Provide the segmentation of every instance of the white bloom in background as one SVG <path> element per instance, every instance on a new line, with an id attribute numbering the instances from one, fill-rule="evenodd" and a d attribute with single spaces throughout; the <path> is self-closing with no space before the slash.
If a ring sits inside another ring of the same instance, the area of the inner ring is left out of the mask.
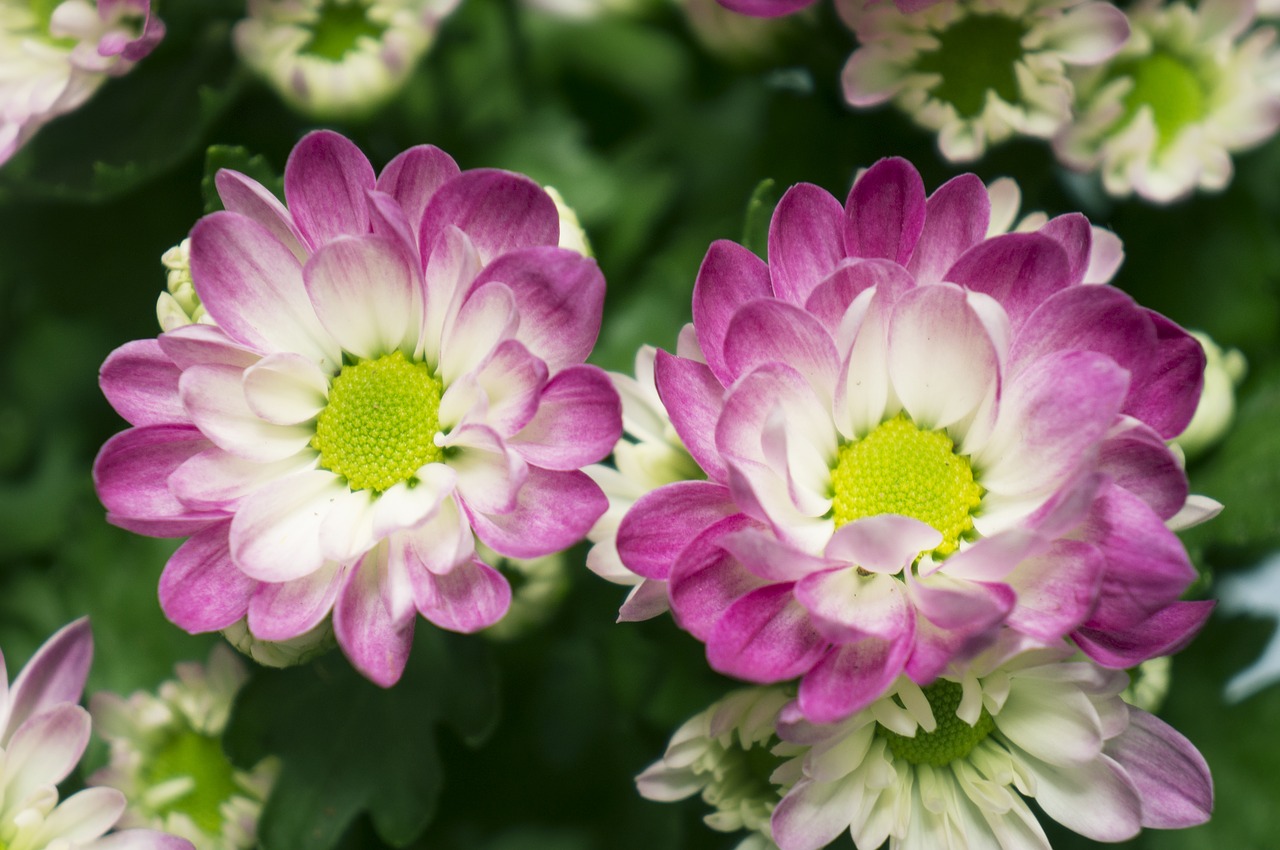
<path id="1" fill-rule="evenodd" d="M 629 15 L 639 13 L 657 5 L 653 0 L 524 0 L 527 6 L 558 17 L 585 20 L 605 15 Z"/>
<path id="2" fill-rule="evenodd" d="M 751 831 L 735 850 L 772 850 L 770 817 L 781 795 L 774 770 L 801 748 L 779 742 L 775 731 L 780 710 L 795 696 L 784 687 L 754 687 L 735 691 L 684 723 L 673 736 L 664 756 L 638 776 L 636 782 L 642 797 L 668 803 L 698 794 L 716 810 L 703 819 L 711 828 L 723 832 Z"/>
<path id="3" fill-rule="evenodd" d="M 279 768 L 274 759 L 265 759 L 248 772 L 235 769 L 223 752 L 221 740 L 235 696 L 247 677 L 242 665 L 225 645 L 218 644 L 211 653 L 207 665 L 184 663 L 176 666 L 177 679 L 164 682 L 155 694 L 137 691 L 127 699 L 106 691 L 95 694 L 90 701 L 95 730 L 110 746 L 110 763 L 89 778 L 90 784 L 120 789 L 130 801 L 121 821 L 122 825 L 154 827 L 190 840 L 197 850 L 246 850 L 257 845 L 257 821 Z"/>
<path id="4" fill-rule="evenodd" d="M 1254 19 L 1253 0 L 1205 0 L 1195 9 L 1183 3 L 1142 2 L 1129 12 L 1132 38 L 1109 64 L 1077 75 L 1078 116 L 1054 142 L 1061 162 L 1081 171 L 1099 170 L 1105 190 L 1120 198 L 1134 193 L 1152 202 L 1165 203 L 1183 198 L 1198 189 L 1213 191 L 1226 187 L 1233 173 L 1231 154 L 1255 146 L 1273 135 L 1280 124 L 1280 56 L 1273 27 L 1250 28 Z"/>
<path id="5" fill-rule="evenodd" d="M 29 0 L 0 0 L 0 164 L 4 163 L 48 121 L 82 106 L 108 77 L 123 75 L 155 48 L 165 33 L 164 24 L 151 13 L 150 0 L 76 0 L 33 2 Z"/>
<path id="6" fill-rule="evenodd" d="M 325 618 L 310 630 L 291 639 L 273 641 L 255 638 L 249 630 L 246 619 L 242 619 L 222 630 L 222 634 L 234 648 L 263 666 L 281 668 L 303 664 L 333 648 L 337 644 L 330 618 Z"/>
<path id="7" fill-rule="evenodd" d="M 1223 350 L 1204 332 L 1190 331 L 1205 350 L 1206 360 L 1203 391 L 1194 415 L 1187 428 L 1173 441 L 1181 448 L 1188 459 L 1196 457 L 1217 443 L 1230 427 L 1235 414 L 1235 391 L 1246 375 L 1247 363 L 1243 354 L 1237 349 Z"/>
<path id="8" fill-rule="evenodd" d="M 949 161 L 962 162 L 981 158 L 987 147 L 1017 134 L 1049 139 L 1072 119 L 1073 90 L 1067 68 L 1102 63 L 1118 51 L 1129 33 L 1124 14 L 1108 3 L 1073 0 L 956 0 L 905 13 L 892 3 L 867 3 L 863 0 L 838 0 L 837 7 L 861 44 L 847 62 L 842 76 L 846 100 L 855 107 L 869 107 L 892 101 L 920 125 L 938 133 L 938 147 Z"/>
<path id="9" fill-rule="evenodd" d="M 586 559 L 587 567 L 607 581 L 634 587 L 620 611 L 619 621 L 643 620 L 659 615 L 668 609 L 666 582 L 642 578 L 623 565 L 617 550 L 617 534 L 623 518 L 634 503 L 649 492 L 672 482 L 705 479 L 705 474 L 689 454 L 676 433 L 655 386 L 654 375 L 655 347 L 644 345 L 636 352 L 635 377 L 610 372 L 609 376 L 622 401 L 624 434 L 613 450 L 613 466 L 597 464 L 584 469 L 608 496 L 609 508 L 587 534 L 593 545 Z"/>
<path id="10" fill-rule="evenodd" d="M 249 0 L 248 17 L 237 24 L 232 38 L 243 61 L 269 82 L 287 103 L 302 112 L 318 117 L 359 118 L 376 110 L 400 89 L 432 43 L 441 21 L 455 8 L 459 0 Z"/>

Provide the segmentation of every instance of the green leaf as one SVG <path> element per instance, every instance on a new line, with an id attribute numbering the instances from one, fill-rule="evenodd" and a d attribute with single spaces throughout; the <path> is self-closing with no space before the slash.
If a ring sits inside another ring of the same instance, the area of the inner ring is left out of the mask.
<path id="1" fill-rule="evenodd" d="M 208 214 L 225 208 L 218 194 L 215 180 L 217 172 L 224 168 L 240 172 L 262 184 L 278 198 L 283 199 L 283 178 L 261 154 L 252 154 L 244 147 L 232 145 L 212 145 L 206 149 L 204 172 L 201 181 L 201 190 L 204 201 L 204 213 Z"/>
<path id="2" fill-rule="evenodd" d="M 773 212 L 780 197 L 776 189 L 776 181 L 771 178 L 765 178 L 757 184 L 748 202 L 744 217 L 742 244 L 763 259 L 767 259 L 768 231 Z"/>
<path id="3" fill-rule="evenodd" d="M 405 846 L 430 824 L 444 779 L 436 743 L 437 725 L 447 723 L 468 743 L 477 744 L 491 732 L 497 716 L 496 672 L 483 640 L 446 634 L 422 623 L 402 680 L 392 689 L 381 689 L 361 677 L 339 653 L 332 653 L 303 668 L 256 671 L 237 701 L 225 740 L 230 755 L 236 763 L 247 766 L 272 753 L 284 762 L 278 782 L 265 808 L 258 834 L 267 850 L 325 850 L 336 845 L 358 814 L 367 812 L 380 839 L 393 846 Z"/>

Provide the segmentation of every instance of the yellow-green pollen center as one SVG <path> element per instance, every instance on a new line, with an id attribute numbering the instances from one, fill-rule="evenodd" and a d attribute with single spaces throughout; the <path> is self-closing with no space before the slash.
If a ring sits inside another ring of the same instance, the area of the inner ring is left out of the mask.
<path id="1" fill-rule="evenodd" d="M 312 27 L 312 37 L 300 52 L 335 62 L 341 61 L 347 53 L 355 48 L 360 38 L 366 36 L 376 39 L 380 39 L 386 27 L 369 19 L 367 15 L 367 3 L 362 0 L 325 0 Z"/>
<path id="2" fill-rule="evenodd" d="M 1124 124 L 1143 106 L 1149 106 L 1156 126 L 1158 148 L 1168 147 L 1182 129 L 1203 119 L 1208 109 L 1206 82 L 1191 62 L 1170 52 L 1159 50 L 1117 70 L 1117 75 L 1132 76 L 1133 87 L 1124 98 Z"/>
<path id="3" fill-rule="evenodd" d="M 940 679 L 923 689 L 937 724 L 933 733 L 918 729 L 914 738 L 900 735 L 878 725 L 876 732 L 886 740 L 887 746 L 894 756 L 914 765 L 927 764 L 937 767 L 944 767 L 967 756 L 979 743 L 990 735 L 994 728 L 994 721 L 984 707 L 975 726 L 971 726 L 955 714 L 964 693 L 961 684 L 948 680 Z"/>
<path id="4" fill-rule="evenodd" d="M 1028 30 L 1020 21 L 1000 15 L 973 15 L 957 22 L 936 36 L 940 46 L 921 55 L 916 64 L 916 71 L 940 75 L 941 79 L 930 91 L 933 96 L 952 105 L 963 119 L 978 117 L 985 107 L 988 91 L 992 91 L 1007 103 L 1019 103 L 1022 99 L 1015 68 L 1026 52 L 1020 43 Z"/>
<path id="5" fill-rule="evenodd" d="M 327 407 L 319 414 L 311 444 L 320 454 L 319 466 L 345 478 L 352 489 L 382 492 L 399 483 L 409 481 L 421 466 L 444 459 L 444 451 L 433 442 L 439 430 L 438 415 L 443 386 L 425 363 L 411 361 L 399 352 L 344 366 L 331 383 Z"/>
<path id="6" fill-rule="evenodd" d="M 942 535 L 943 541 L 934 551 L 935 556 L 945 557 L 956 550 L 961 540 L 973 537 L 973 514 L 980 504 L 985 490 L 976 482 L 968 459 L 955 453 L 953 442 L 944 430 L 925 431 L 919 428 L 903 413 L 878 425 L 865 438 L 841 445 L 832 475 L 833 492 L 833 517 L 837 528 L 860 518 L 888 513 L 908 516 L 928 524 Z"/>
<path id="7" fill-rule="evenodd" d="M 150 788 L 174 779 L 188 778 L 192 780 L 191 791 L 158 807 L 157 813 L 163 816 L 173 812 L 185 814 L 205 833 L 214 836 L 221 835 L 223 825 L 222 804 L 240 791 L 234 780 L 234 770 L 223 751 L 219 740 L 187 728 L 172 735 L 162 743 L 142 769 L 143 779 Z"/>

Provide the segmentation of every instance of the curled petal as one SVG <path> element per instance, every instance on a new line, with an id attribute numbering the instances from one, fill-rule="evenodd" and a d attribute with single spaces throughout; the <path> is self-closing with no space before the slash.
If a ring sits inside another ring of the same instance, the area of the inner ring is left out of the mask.
<path id="1" fill-rule="evenodd" d="M 582 365 L 562 370 L 543 388 L 536 415 L 510 442 L 511 447 L 531 463 L 553 470 L 573 470 L 601 460 L 611 452 L 622 433 L 622 415 L 620 399 L 607 374 L 597 367 Z"/>
<path id="2" fill-rule="evenodd" d="M 675 561 L 685 546 L 707 528 L 738 512 L 726 487 L 709 482 L 687 481 L 667 485 L 642 496 L 628 511 L 618 528 L 617 547 L 623 562 L 628 569 L 645 578 L 666 580 Z"/>
<path id="3" fill-rule="evenodd" d="M 113 408 L 131 425 L 181 424 L 189 421 L 177 391 L 181 371 L 164 352 L 156 340 L 140 340 L 127 343 L 111 353 L 100 368 L 99 385 Z"/>
<path id="4" fill-rule="evenodd" d="M 464 508 L 478 538 L 497 552 L 508 557 L 525 558 L 538 557 L 559 551 L 585 538 L 586 533 L 608 507 L 608 501 L 598 486 L 581 471 L 551 471 L 530 465 L 527 478 L 520 489 L 516 504 L 510 512 L 501 514 L 488 514 L 475 510 L 464 502 Z"/>
<path id="5" fill-rule="evenodd" d="M 760 683 L 784 681 L 807 672 L 825 654 L 828 644 L 812 624 L 808 613 L 795 599 L 792 586 L 784 583 L 765 586 L 746 594 L 728 608 L 707 639 L 707 657 L 711 667 L 719 672 Z"/>
<path id="6" fill-rule="evenodd" d="M 384 580 L 388 547 L 384 545 L 365 555 L 348 574 L 334 606 L 333 623 L 335 636 L 345 655 L 364 676 L 385 689 L 393 685 L 401 678 L 411 647 L 414 624 L 412 618 L 403 626 L 397 626 L 383 602 L 380 583 Z"/>

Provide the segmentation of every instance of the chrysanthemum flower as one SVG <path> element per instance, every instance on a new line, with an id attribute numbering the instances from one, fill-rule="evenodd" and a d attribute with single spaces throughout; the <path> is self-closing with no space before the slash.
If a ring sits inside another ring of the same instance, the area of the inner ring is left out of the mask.
<path id="1" fill-rule="evenodd" d="M 0 0 L 0 164 L 4 163 L 46 123 L 81 106 L 109 76 L 121 76 L 152 51 L 164 36 L 164 24 L 151 12 L 150 0 L 64 0 L 60 2 L 30 2 L 26 0 Z"/>
<path id="2" fill-rule="evenodd" d="M 637 621 L 657 616 L 668 609 L 666 581 L 639 576 L 624 565 L 617 552 L 617 533 L 620 522 L 636 500 L 664 485 L 679 481 L 702 480 L 706 477 L 681 442 L 659 397 L 654 380 L 654 361 L 657 351 L 651 346 L 643 346 L 636 352 L 634 377 L 617 373 L 609 374 L 621 398 L 624 434 L 613 450 L 613 466 L 597 464 L 585 470 L 602 488 L 609 500 L 609 508 L 587 535 L 593 543 L 586 560 L 587 567 L 606 580 L 633 587 L 619 614 L 619 621 Z"/>
<path id="3" fill-rule="evenodd" d="M 617 530 L 617 548 L 627 568 L 648 579 L 667 580 L 676 622 L 707 644 L 708 660 L 720 672 L 764 684 L 800 677 L 799 705 L 815 723 L 839 720 L 876 699 L 903 672 L 922 685 L 991 640 L 1003 624 L 1046 642 L 1068 635 L 1091 657 L 1107 666 L 1128 667 L 1183 645 L 1207 617 L 1213 603 L 1177 601 L 1197 574 L 1167 523 L 1182 526 L 1212 514 L 1214 503 L 1189 499 L 1182 466 L 1164 442 L 1184 429 L 1196 406 L 1205 359 L 1198 343 L 1178 326 L 1110 286 L 1083 283 L 1092 263 L 1092 229 L 1079 214 L 1055 218 L 1035 232 L 990 237 L 990 196 L 977 176 L 962 174 L 926 198 L 920 177 L 906 161 L 883 160 L 858 179 L 845 206 L 816 186 L 794 186 L 779 203 L 770 227 L 767 264 L 734 242 L 713 243 L 699 273 L 693 300 L 694 325 L 704 361 L 658 352 L 656 386 L 678 436 L 710 480 L 671 483 L 637 500 Z"/>
<path id="4" fill-rule="evenodd" d="M 817 0 L 716 0 L 726 8 L 748 16 L 769 18 L 788 15 L 813 5 Z M 952 2 L 952 0 L 892 0 L 893 5 L 905 14 L 921 10 L 942 2 Z M 869 5 L 889 0 L 857 0 L 857 2 Z"/>
<path id="5" fill-rule="evenodd" d="M 248 772 L 235 769 L 224 753 L 221 740 L 235 696 L 247 677 L 242 665 L 226 645 L 215 646 L 207 665 L 184 663 L 176 666 L 177 679 L 164 682 L 155 694 L 138 691 L 126 700 L 110 692 L 95 693 L 90 702 L 95 731 L 110 747 L 110 763 L 89 777 L 90 785 L 111 787 L 123 792 L 130 802 L 120 822 L 125 825 L 154 827 L 190 840 L 197 850 L 244 850 L 257 846 L 257 821 L 279 768 L 274 759 L 265 759 Z"/>
<path id="6" fill-rule="evenodd" d="M 1055 140 L 1055 149 L 1062 162 L 1078 170 L 1099 170 L 1106 191 L 1119 197 L 1134 193 L 1150 201 L 1168 203 L 1200 189 L 1211 191 L 1227 186 L 1233 171 L 1231 154 L 1252 147 L 1272 136 L 1280 125 L 1280 56 L 1273 27 L 1253 28 L 1252 0 L 1207 0 L 1194 9 L 1183 3 L 1144 2 L 1128 12 L 1133 32 L 1128 44 L 1108 64 L 1077 75 L 1078 115 Z"/>
<path id="7" fill-rule="evenodd" d="M 55 847 L 70 850 L 193 850 L 187 840 L 149 830 L 127 830 L 106 835 L 125 811 L 126 799 L 117 789 L 88 788 L 60 801 L 56 786 L 74 770 L 90 740 L 90 715 L 78 705 L 92 659 L 93 646 L 88 621 L 83 618 L 59 630 L 38 651 L 9 686 L 0 654 L 0 846 L 10 850 L 42 850 Z"/>
<path id="8" fill-rule="evenodd" d="M 1130 839 L 1143 828 L 1182 828 L 1206 822 L 1213 805 L 1212 781 L 1205 760 L 1187 739 L 1155 716 L 1125 704 L 1119 695 L 1129 680 L 1124 673 L 1069 659 L 1065 646 L 1012 653 L 998 646 L 962 673 L 949 673 L 922 689 L 905 678 L 882 699 L 840 724 L 823 727 L 800 721 L 779 726 L 782 739 L 809 748 L 800 759 L 800 775 L 777 806 L 772 819 L 773 833 L 782 850 L 818 850 L 848 830 L 858 850 L 876 850 L 888 839 L 890 850 L 985 846 L 1009 850 L 1048 850 L 1049 842 L 1025 798 L 1032 798 L 1046 815 L 1075 832 L 1097 841 L 1114 842 Z"/>
<path id="9" fill-rule="evenodd" d="M 143 534 L 191 537 L 170 560 L 160 583 L 161 604 L 172 621 L 192 632 L 224 629 L 245 617 L 255 639 L 287 640 L 314 630 L 332 611 L 336 640 L 358 669 L 383 686 L 397 680 L 405 664 L 417 612 L 442 628 L 472 632 L 498 621 L 508 606 L 511 588 L 497 572 L 475 556 L 477 538 L 505 557 L 531 558 L 555 552 L 579 540 L 608 506 L 602 491 L 579 469 L 606 456 L 621 433 L 620 403 L 605 372 L 582 364 L 598 334 L 605 283 L 594 261 L 557 247 L 558 221 L 555 204 L 536 184 L 521 176 L 493 170 L 461 171 L 441 150 L 423 145 L 397 156 L 378 177 L 358 149 L 338 134 L 317 131 L 300 141 L 284 172 L 287 209 L 259 184 L 237 173 L 221 171 L 217 184 L 227 210 L 204 217 L 191 233 L 191 270 L 195 290 L 215 326 L 194 324 L 121 347 L 103 364 L 101 387 L 117 410 L 135 426 L 109 441 L 97 459 L 94 476 L 110 521 Z"/>
<path id="10" fill-rule="evenodd" d="M 460 0 L 249 0 L 248 17 L 237 24 L 233 34 L 235 46 L 244 62 L 267 80 L 287 103 L 302 112 L 319 117 L 357 118 L 369 114 L 398 92 L 432 43 L 442 20 L 454 10 Z"/>
<path id="11" fill-rule="evenodd" d="M 938 133 L 938 147 L 944 156 L 955 163 L 980 158 L 988 146 L 1016 134 L 1049 139 L 1072 118 L 1073 89 L 1067 75 L 1067 67 L 1092 65 L 1106 60 L 1122 46 L 1129 31 L 1124 14 L 1108 3 L 1079 0 L 957 0 L 906 13 L 890 3 L 867 4 L 862 0 L 842 0 L 837 6 L 861 44 L 846 63 L 842 80 L 847 101 L 857 107 L 875 106 L 892 100 L 921 126 Z"/>

